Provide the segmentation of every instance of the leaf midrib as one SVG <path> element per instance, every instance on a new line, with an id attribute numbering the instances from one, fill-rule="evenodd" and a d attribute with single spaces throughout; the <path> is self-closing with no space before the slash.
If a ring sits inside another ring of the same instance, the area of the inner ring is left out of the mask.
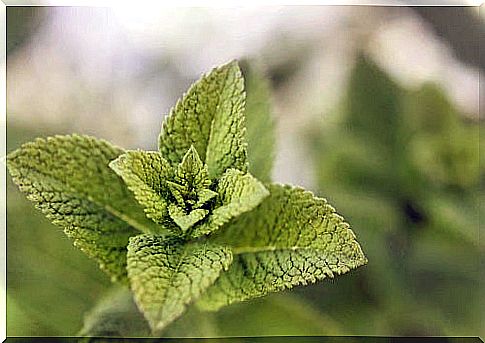
<path id="1" fill-rule="evenodd" d="M 313 247 L 292 246 L 288 247 L 267 246 L 255 247 L 247 246 L 242 247 L 231 247 L 231 252 L 232 250 L 233 255 L 238 255 L 264 252 L 285 251 L 289 251 L 287 250 L 293 251 L 310 250 L 318 252 L 329 253 L 325 249 L 321 249 Z M 360 245 L 356 242 L 355 244 L 360 247 Z M 362 253 L 363 258 L 365 258 Z"/>
<path id="2" fill-rule="evenodd" d="M 62 185 L 61 189 L 64 188 L 66 193 L 70 193 L 75 196 L 83 198 L 103 209 L 111 215 L 117 218 L 131 226 L 133 228 L 144 233 L 149 233 L 151 232 L 149 227 L 147 227 L 129 216 L 122 213 L 111 206 L 103 203 L 91 196 L 82 191 L 77 190 L 76 188 L 71 186 L 68 182 L 64 183 L 59 180 L 40 171 L 30 168 L 29 173 L 37 175 L 41 180 L 43 179 L 50 183 Z"/>
<path id="3" fill-rule="evenodd" d="M 205 156 L 204 163 L 207 163 L 210 151 L 209 150 L 210 145 L 213 138 L 214 125 L 217 114 L 221 115 L 220 114 L 220 109 L 222 98 L 221 93 L 223 93 L 226 88 L 227 84 L 227 81 L 229 77 L 229 73 L 226 69 L 224 80 L 222 84 L 221 91 L 222 92 L 218 92 L 217 103 L 214 109 L 214 112 L 211 117 L 211 123 L 207 140 L 206 139 L 204 158 Z M 209 173 L 210 175 L 210 170 Z"/>
<path id="4" fill-rule="evenodd" d="M 231 248 L 232 251 L 234 255 L 244 254 L 251 253 L 267 252 L 278 251 L 293 250 L 291 251 L 304 250 L 309 250 L 324 251 L 321 249 L 319 249 L 311 247 L 305 247 L 297 246 L 285 247 L 267 246 L 255 247 L 249 246 L 245 246 L 243 247 L 235 247 Z"/>
<path id="5" fill-rule="evenodd" d="M 180 252 L 179 259 L 176 266 L 171 270 L 171 274 L 167 281 L 168 281 L 168 285 L 166 293 L 166 298 L 164 302 L 165 304 L 170 298 L 168 295 L 171 289 L 174 289 L 173 284 L 175 279 L 178 275 L 181 268 L 184 263 L 184 259 L 187 257 L 188 253 L 188 248 L 189 248 L 188 244 L 186 244 L 182 246 L 182 251 Z M 163 311 L 163 305 L 157 312 L 157 317 L 160 318 Z M 162 321 L 161 319 L 158 319 L 158 323 L 157 326 L 163 323 L 161 326 L 164 327 L 167 320 Z M 182 304 L 183 307 L 186 304 Z"/>

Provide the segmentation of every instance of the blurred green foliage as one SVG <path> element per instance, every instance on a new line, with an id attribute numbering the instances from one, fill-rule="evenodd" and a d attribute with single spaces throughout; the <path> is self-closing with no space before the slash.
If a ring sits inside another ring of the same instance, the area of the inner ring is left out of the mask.
<path id="1" fill-rule="evenodd" d="M 414 90 L 404 89 L 367 57 L 359 55 L 350 76 L 347 93 L 339 109 L 334 113 L 326 115 L 322 125 L 313 125 L 307 136 L 308 150 L 316 168 L 317 193 L 327 198 L 352 225 L 369 259 L 366 267 L 328 286 L 306 292 L 306 296 L 312 298 L 335 319 L 343 323 L 348 334 L 411 335 L 483 335 L 482 308 L 478 300 L 483 291 L 480 287 L 480 259 L 485 249 L 478 236 L 480 181 L 485 176 L 483 166 L 479 166 L 479 121 L 462 115 L 453 105 L 438 85 L 427 83 Z"/>
<path id="2" fill-rule="evenodd" d="M 240 64 L 244 79 L 246 92 L 245 115 L 246 132 L 248 145 L 247 149 L 250 169 L 251 173 L 262 182 L 270 182 L 274 159 L 275 151 L 275 141 L 274 122 L 271 113 L 271 88 L 269 80 L 257 65 L 255 61 L 243 60 Z"/>
<path id="3" fill-rule="evenodd" d="M 287 335 L 315 335 L 344 334 L 342 327 L 329 316 L 322 314 L 300 298 L 288 293 L 284 294 L 279 293 L 248 302 L 240 303 L 226 307 L 217 312 L 202 312 L 192 305 L 187 312 L 167 328 L 163 333 L 163 337 L 193 337 L 246 336 Z M 79 333 L 84 336 L 148 336 L 150 331 L 148 326 L 142 315 L 137 309 L 130 292 L 123 288 L 113 288 L 88 315 L 83 328 Z"/>

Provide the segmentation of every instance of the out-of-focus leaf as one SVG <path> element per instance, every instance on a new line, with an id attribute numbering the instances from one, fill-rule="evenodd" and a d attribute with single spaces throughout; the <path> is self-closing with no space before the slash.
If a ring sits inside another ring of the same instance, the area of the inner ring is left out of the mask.
<path id="1" fill-rule="evenodd" d="M 254 61 L 246 61 L 241 64 L 241 68 L 244 76 L 246 93 L 246 105 L 245 112 L 247 133 L 249 168 L 250 171 L 255 177 L 264 182 L 271 182 L 271 172 L 273 164 L 275 152 L 275 125 L 271 113 L 271 105 L 270 84 L 268 80 L 259 69 Z"/>
<path id="2" fill-rule="evenodd" d="M 401 105 L 401 96 L 402 92 L 399 86 L 369 58 L 363 55 L 359 55 L 350 77 L 349 86 L 346 100 L 347 102 L 345 117 L 345 127 L 350 133 L 366 140 L 370 143 L 376 144 L 383 152 L 387 151 L 391 153 L 395 152 L 396 142 L 398 135 Z"/>
<path id="3" fill-rule="evenodd" d="M 83 327 L 77 335 L 84 336 L 97 336 L 101 337 L 106 336 L 129 337 L 145 337 L 150 335 L 150 329 L 148 323 L 138 309 L 133 299 L 131 291 L 127 288 L 117 287 L 110 290 L 85 317 Z"/>
<path id="4" fill-rule="evenodd" d="M 407 149 L 410 155 L 410 162 L 434 185 L 449 185 L 457 187 L 464 187 L 477 186 L 480 171 L 479 164 L 479 127 L 474 122 L 466 123 L 457 110 L 450 102 L 442 90 L 436 84 L 428 83 L 408 95 L 406 111 L 403 116 L 406 120 L 406 124 L 409 129 L 409 145 Z"/>
<path id="5" fill-rule="evenodd" d="M 295 295 L 278 293 L 267 297 L 226 307 L 217 312 L 201 312 L 194 305 L 183 316 L 169 327 L 165 333 L 169 337 L 207 336 L 211 337 L 224 336 L 237 336 L 294 335 L 336 335 L 345 333 L 342 324 L 336 321 L 332 317 L 317 310 L 308 302 Z"/>
<path id="6" fill-rule="evenodd" d="M 357 230 L 369 260 L 380 262 L 369 264 L 364 273 L 357 273 L 336 281 L 340 285 L 322 290 L 319 300 L 320 306 L 339 309 L 331 313 L 336 319 L 344 320 L 360 334 L 383 332 L 401 335 L 458 334 L 467 328 L 478 328 L 477 292 L 478 259 L 483 249 L 477 239 L 479 210 L 478 183 L 485 170 L 478 165 L 479 123 L 470 118 L 465 119 L 437 85 L 427 84 L 416 90 L 402 89 L 378 65 L 367 58 L 359 57 L 352 73 L 340 120 L 333 118 L 333 125 L 311 130 L 309 137 L 309 150 L 314 157 L 319 193 L 332 200 Z"/>

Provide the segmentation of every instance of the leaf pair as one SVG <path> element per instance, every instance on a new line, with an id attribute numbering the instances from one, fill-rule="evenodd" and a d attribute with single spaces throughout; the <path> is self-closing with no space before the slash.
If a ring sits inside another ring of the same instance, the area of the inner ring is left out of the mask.
<path id="1" fill-rule="evenodd" d="M 244 81 L 236 61 L 215 69 L 196 82 L 170 113 L 163 125 L 159 140 L 159 152 L 124 151 L 105 142 L 84 136 L 58 136 L 26 144 L 8 156 L 8 165 L 13 178 L 23 192 L 55 223 L 61 225 L 77 246 L 99 262 L 101 267 L 115 280 L 128 281 L 138 304 L 154 331 L 158 332 L 184 312 L 187 305 L 196 302 L 200 308 L 213 310 L 225 305 L 340 274 L 366 263 L 366 259 L 350 228 L 329 204 L 300 188 L 268 183 L 269 175 L 268 163 L 251 165 L 247 161 L 265 161 L 260 157 L 248 158 L 247 150 L 272 155 L 272 151 L 263 151 L 252 141 L 246 142 Z M 247 113 L 252 128 L 256 131 L 258 122 L 269 128 L 268 121 Z M 249 173 L 254 168 L 266 183 L 262 183 Z M 254 108 L 256 103 L 250 95 L 247 102 Z M 253 132 L 248 135 L 253 140 L 259 136 Z M 262 111 L 262 118 L 268 115 L 267 111 Z"/>

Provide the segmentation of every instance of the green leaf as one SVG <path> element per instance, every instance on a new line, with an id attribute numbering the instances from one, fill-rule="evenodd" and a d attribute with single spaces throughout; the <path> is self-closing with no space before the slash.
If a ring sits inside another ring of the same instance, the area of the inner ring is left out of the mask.
<path id="1" fill-rule="evenodd" d="M 234 255 L 234 260 L 228 272 L 224 273 L 199 301 L 199 306 L 206 309 L 214 310 L 231 303 L 265 295 L 269 292 L 278 291 L 298 285 L 305 285 L 329 277 L 345 273 L 366 263 L 367 261 L 349 226 L 324 199 L 314 197 L 312 193 L 291 186 L 269 185 L 270 195 L 255 210 L 239 217 L 213 238 L 211 242 L 230 245 Z"/>
<path id="2" fill-rule="evenodd" d="M 204 209 L 197 209 L 193 210 L 189 213 L 185 213 L 183 209 L 178 206 L 174 204 L 169 204 L 169 212 L 170 216 L 174 221 L 182 230 L 182 232 L 186 232 L 188 229 L 201 220 L 210 212 Z"/>
<path id="3" fill-rule="evenodd" d="M 165 239 L 159 236 L 147 235 L 140 235 L 131 238 L 128 248 L 128 274 L 137 305 L 143 312 L 153 331 L 158 332 L 182 314 L 185 310 L 186 306 L 198 298 L 207 288 L 213 284 L 223 270 L 227 270 L 232 260 L 231 250 L 223 246 L 215 244 L 194 242 L 185 244 L 181 241 L 176 239 Z"/>
<path id="4" fill-rule="evenodd" d="M 154 232 L 154 225 L 144 216 L 143 212 L 121 180 L 107 167 L 110 161 L 123 153 L 123 150 L 104 141 L 86 136 L 73 135 L 50 137 L 46 139 L 37 139 L 33 142 L 25 144 L 7 156 L 7 165 L 13 180 L 32 202 L 55 224 L 63 227 L 66 234 L 74 240 L 74 245 L 98 262 L 101 269 L 108 273 L 113 280 L 125 279 L 126 275 L 126 247 L 129 237 L 141 232 Z"/>
<path id="5" fill-rule="evenodd" d="M 180 207 L 185 209 L 190 212 L 194 208 L 199 208 L 205 204 L 218 194 L 208 188 L 212 183 L 208 176 L 207 166 L 203 164 L 197 152 L 193 146 L 191 147 L 187 152 L 182 161 L 177 167 L 177 171 L 174 180 L 175 182 L 169 181 L 168 186 L 173 196 L 174 196 Z"/>
<path id="6" fill-rule="evenodd" d="M 193 188 L 197 190 L 206 188 L 210 186 L 211 182 L 209 178 L 207 168 L 201 160 L 196 150 L 192 144 L 191 146 L 184 156 L 181 163 L 177 166 L 177 172 L 175 176 L 175 179 L 177 183 L 183 186 L 186 191 L 191 188 Z"/>
<path id="7" fill-rule="evenodd" d="M 229 169 L 220 179 L 217 187 L 217 191 L 219 195 L 217 206 L 208 217 L 206 221 L 197 226 L 190 235 L 195 238 L 213 232 L 228 222 L 233 218 L 244 213 L 252 210 L 264 200 L 269 194 L 268 190 L 256 179 L 250 173 L 244 173 L 235 169 Z"/>
<path id="8" fill-rule="evenodd" d="M 207 189 L 202 189 L 197 192 L 198 199 L 194 206 L 194 208 L 199 208 L 210 201 L 212 199 L 218 195 L 218 193 L 206 188 Z"/>
<path id="9" fill-rule="evenodd" d="M 280 292 L 248 302 L 239 303 L 224 308 L 217 312 L 201 312 L 201 316 L 210 314 L 215 317 L 218 328 L 218 336 L 287 336 L 300 336 L 331 335 L 342 335 L 347 332 L 334 317 L 334 309 L 325 313 L 320 313 L 319 308 L 314 299 L 303 300 L 304 298 L 293 292 Z M 239 319 L 244 316 L 244 323 Z M 301 343 L 309 340 L 302 339 Z"/>
<path id="10" fill-rule="evenodd" d="M 179 206 L 185 207 L 185 202 L 184 195 L 186 194 L 187 190 L 185 186 L 171 181 L 167 181 L 166 183 L 171 193 L 175 199 Z"/>
<path id="11" fill-rule="evenodd" d="M 315 140 L 308 142 L 317 163 L 316 168 L 316 176 L 323 189 L 333 182 L 338 182 L 354 189 L 365 189 L 369 194 L 379 192 L 386 196 L 397 194 L 416 193 L 412 187 L 404 187 L 401 180 L 410 178 L 410 171 L 407 165 L 409 138 L 403 127 L 404 119 L 402 114 L 404 90 L 372 60 L 363 55 L 359 55 L 351 72 L 347 90 L 341 108 L 337 109 L 333 119 L 325 121 L 322 127 L 312 124 Z"/>
<path id="12" fill-rule="evenodd" d="M 247 132 L 249 170 L 255 177 L 264 182 L 270 182 L 275 153 L 275 134 L 274 121 L 271 115 L 270 88 L 270 84 L 268 80 L 254 63 L 242 63 L 241 68 L 244 76 L 246 93 L 247 92 L 245 113 Z"/>
<path id="13" fill-rule="evenodd" d="M 134 194 L 137 201 L 144 206 L 144 210 L 147 217 L 152 219 L 155 223 L 167 225 L 168 205 L 166 200 L 170 191 L 165 182 L 173 177 L 173 170 L 167 161 L 157 152 L 133 151 L 128 151 L 109 164 L 109 165 L 124 181 L 128 187 Z"/>
<path id="14" fill-rule="evenodd" d="M 247 159 L 243 110 L 245 97 L 243 80 L 237 62 L 234 61 L 214 69 L 195 83 L 171 111 L 169 116 L 164 121 L 159 139 L 159 148 L 162 155 L 170 161 L 173 167 L 181 162 L 188 149 L 193 145 L 206 164 L 211 179 L 222 175 L 227 168 L 234 168 L 247 171 Z"/>
<path id="15" fill-rule="evenodd" d="M 284 292 L 275 294 L 249 302 L 236 304 L 224 308 L 217 312 L 202 311 L 195 306 L 190 306 L 182 317 L 172 323 L 163 333 L 163 337 L 233 337 L 254 336 L 300 336 L 323 335 L 341 335 L 345 333 L 344 327 L 330 314 L 319 313 L 318 308 L 313 306 L 314 301 L 310 302 L 291 292 Z M 277 342 L 278 340 L 271 337 L 267 342 Z M 304 338 L 301 342 L 308 342 L 308 337 Z"/>
<path id="16" fill-rule="evenodd" d="M 402 89 L 374 62 L 363 55 L 359 55 L 350 77 L 349 84 L 346 107 L 346 130 L 362 138 L 366 139 L 368 143 L 375 144 L 387 152 L 392 154 L 394 149 L 398 149 L 397 153 L 401 152 L 400 138 L 398 130 L 400 123 L 402 106 L 401 101 Z"/>
<path id="17" fill-rule="evenodd" d="M 425 83 L 422 87 L 409 93 L 407 97 L 405 118 L 409 128 L 409 135 L 410 139 L 407 145 L 408 156 L 413 167 L 426 177 L 426 181 L 430 183 L 449 185 L 453 187 L 468 188 L 478 187 L 480 174 L 479 153 L 479 125 L 474 124 L 473 121 L 467 122 L 463 120 L 463 116 L 450 101 L 444 91 L 438 85 L 431 83 Z"/>

